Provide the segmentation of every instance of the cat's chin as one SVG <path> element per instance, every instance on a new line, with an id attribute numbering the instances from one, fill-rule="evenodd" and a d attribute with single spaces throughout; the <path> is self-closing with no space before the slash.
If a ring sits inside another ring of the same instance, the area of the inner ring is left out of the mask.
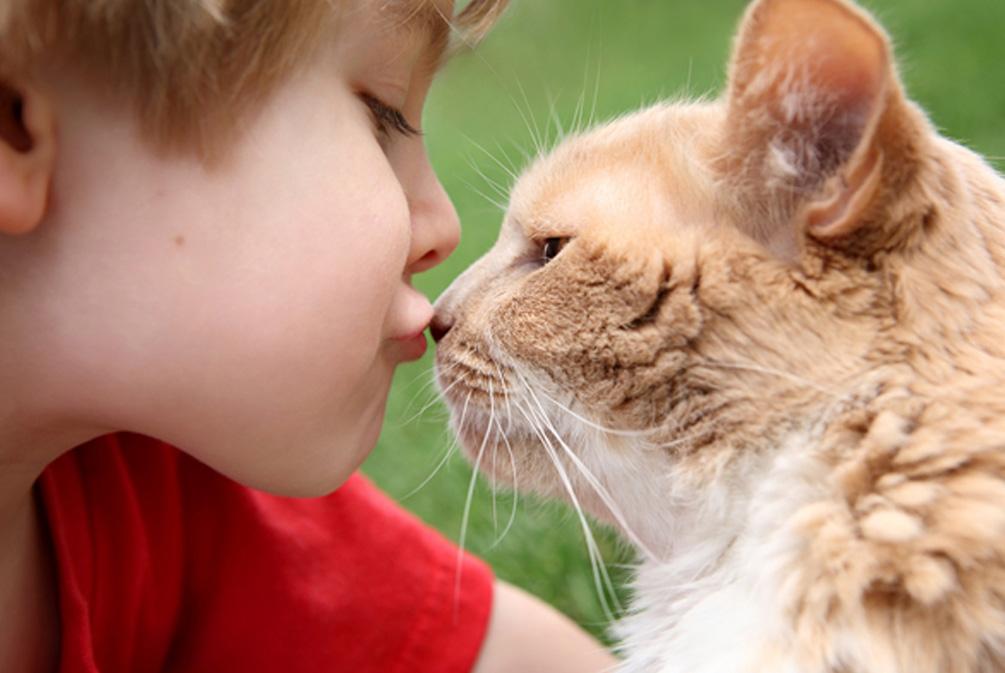
<path id="1" fill-rule="evenodd" d="M 497 486 L 552 497 L 559 497 L 563 494 L 556 487 L 555 480 L 548 477 L 554 474 L 554 467 L 542 446 L 540 438 L 531 430 L 502 415 L 497 417 L 490 411 L 471 408 L 471 404 L 462 416 L 459 408 L 452 411 L 452 427 L 466 458 L 475 469 Z"/>

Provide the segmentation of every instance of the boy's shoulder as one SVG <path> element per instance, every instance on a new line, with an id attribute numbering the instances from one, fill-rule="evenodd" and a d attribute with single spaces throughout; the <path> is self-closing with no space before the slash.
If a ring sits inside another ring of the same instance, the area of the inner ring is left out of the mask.
<path id="1" fill-rule="evenodd" d="M 94 661 L 93 671 L 163 670 L 169 659 L 174 670 L 328 670 L 381 671 L 402 670 L 469 671 L 480 647 L 490 610 L 492 578 L 486 566 L 468 556 L 459 564 L 457 549 L 405 512 L 358 474 L 328 497 L 304 499 L 278 497 L 242 487 L 168 445 L 138 435 L 120 434 L 99 438 L 62 456 L 46 470 L 38 484 L 56 555 L 63 626 L 64 660 Z"/>

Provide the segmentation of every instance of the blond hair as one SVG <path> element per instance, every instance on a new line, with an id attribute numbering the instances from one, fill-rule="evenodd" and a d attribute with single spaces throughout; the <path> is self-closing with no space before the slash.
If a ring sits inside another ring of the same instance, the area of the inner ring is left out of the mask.
<path id="1" fill-rule="evenodd" d="M 76 64 L 134 103 L 145 132 L 160 148 L 195 148 L 208 153 L 220 145 L 237 126 L 233 121 L 252 109 L 317 46 L 335 24 L 340 0 L 2 0 L 0 7 L 0 77 L 19 74 L 37 63 Z M 482 37 L 503 9 L 508 0 L 471 0 L 456 17 L 440 17 L 460 28 L 469 43 Z M 396 0 L 400 4 L 417 12 L 428 8 L 429 0 Z"/>

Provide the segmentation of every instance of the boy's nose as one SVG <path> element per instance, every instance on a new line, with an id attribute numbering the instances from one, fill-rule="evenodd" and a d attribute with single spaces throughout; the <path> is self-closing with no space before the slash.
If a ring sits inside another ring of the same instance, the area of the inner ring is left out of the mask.
<path id="1" fill-rule="evenodd" d="M 444 189 L 435 178 L 431 178 L 422 194 L 411 203 L 412 229 L 411 246 L 408 259 L 407 270 L 413 274 L 427 270 L 439 264 L 456 248 L 460 237 L 460 226 L 457 214 Z"/>

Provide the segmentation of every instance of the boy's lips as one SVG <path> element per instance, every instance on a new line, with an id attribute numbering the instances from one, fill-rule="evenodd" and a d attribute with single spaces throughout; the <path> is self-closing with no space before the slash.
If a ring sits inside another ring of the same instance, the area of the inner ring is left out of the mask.
<path id="1" fill-rule="evenodd" d="M 425 354 L 427 347 L 427 340 L 424 330 L 409 336 L 393 338 L 399 355 L 403 361 L 413 361 L 419 359 Z"/>
<path id="2" fill-rule="evenodd" d="M 413 288 L 409 286 L 405 296 L 405 300 L 401 307 L 401 326 L 390 340 L 402 361 L 410 361 L 418 359 L 424 354 L 427 348 L 426 332 L 433 317 L 433 308 L 428 299 Z"/>

